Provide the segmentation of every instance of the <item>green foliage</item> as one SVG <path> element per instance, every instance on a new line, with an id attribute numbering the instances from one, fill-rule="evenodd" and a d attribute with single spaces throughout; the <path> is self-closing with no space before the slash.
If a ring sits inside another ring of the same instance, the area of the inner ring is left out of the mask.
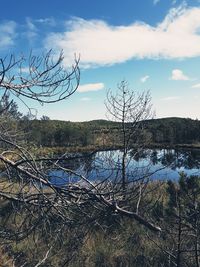
<path id="1" fill-rule="evenodd" d="M 164 241 L 161 246 L 164 247 L 164 250 L 170 252 L 173 257 L 171 260 L 171 266 L 176 266 L 180 267 L 185 266 L 194 266 L 198 267 L 200 263 L 199 253 L 200 235 L 200 176 L 188 176 L 183 173 L 180 173 L 180 178 L 178 182 L 168 181 L 167 189 L 168 197 L 168 201 L 164 207 L 165 213 L 163 224 L 163 228 L 166 229 L 164 235 Z"/>
<path id="2" fill-rule="evenodd" d="M 104 120 L 97 120 L 82 122 L 76 122 L 52 120 L 47 116 L 42 116 L 40 120 L 36 120 L 30 113 L 24 116 L 19 112 L 17 103 L 9 100 L 9 95 L 5 94 L 0 103 L 0 113 L 2 113 L 1 120 L 7 121 L 11 128 L 16 129 L 16 123 L 18 128 L 24 135 L 24 139 L 26 143 L 49 147 L 58 146 L 87 146 L 92 145 L 108 147 L 120 146 L 122 138 L 121 126 L 121 122 L 116 122 Z M 144 121 L 141 125 L 142 129 L 142 135 L 140 135 L 139 142 L 144 143 L 148 143 L 164 145 L 169 144 L 196 144 L 200 143 L 200 121 L 191 119 L 173 118 L 166 118 L 164 119 L 156 119 Z M 135 142 L 133 138 L 130 143 L 133 147 Z M 127 123 L 127 129 L 131 127 L 131 124 Z M 140 129 L 140 122 L 138 122 Z"/>
<path id="3" fill-rule="evenodd" d="M 161 119 L 151 120 L 146 122 L 146 126 L 147 130 L 151 133 L 153 142 L 156 143 L 180 144 L 184 144 L 195 143 L 200 142 L 200 121 L 184 118 L 164 118 L 166 119 Z"/>
<path id="4" fill-rule="evenodd" d="M 1 98 L 0 105 L 0 112 L 2 116 L 3 114 L 3 117 L 11 117 L 13 119 L 19 120 L 22 116 L 22 112 L 21 114 L 18 110 L 18 106 L 17 103 L 12 100 L 9 99 L 9 94 L 3 94 L 5 95 Z"/>
<path id="5" fill-rule="evenodd" d="M 120 146 L 121 144 L 121 138 L 120 123 L 116 122 L 111 122 L 104 120 L 100 120 L 85 122 L 74 122 L 66 121 L 50 120 L 45 117 L 40 120 L 31 120 L 23 119 L 19 121 L 20 128 L 25 134 L 25 139 L 27 143 L 31 142 L 39 146 L 85 146 L 92 145 L 109 147 Z M 169 118 L 165 119 L 150 120 L 145 122 L 145 127 L 142 131 L 139 142 L 143 143 L 165 145 L 167 144 L 171 145 L 176 144 L 196 144 L 200 143 L 200 122 L 196 120 L 176 118 Z M 135 142 L 133 139 L 132 142 L 133 147 Z"/>

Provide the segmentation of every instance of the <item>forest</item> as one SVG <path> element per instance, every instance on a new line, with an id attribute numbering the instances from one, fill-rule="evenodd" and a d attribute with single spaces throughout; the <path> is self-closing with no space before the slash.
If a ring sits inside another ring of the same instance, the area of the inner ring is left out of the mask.
<path id="1" fill-rule="evenodd" d="M 99 145 L 110 146 L 116 144 L 116 139 L 119 134 L 120 123 L 110 121 L 102 120 L 83 122 L 73 122 L 50 120 L 19 120 L 19 129 L 26 133 L 25 140 L 28 144 L 30 141 L 39 146 L 53 147 L 56 146 L 76 146 Z M 144 139 L 149 139 L 151 144 L 163 145 L 188 144 L 198 144 L 200 141 L 200 121 L 183 118 L 166 118 L 162 119 L 153 119 L 144 122 Z M 104 138 L 104 144 L 101 143 Z M 128 122 L 126 127 L 129 127 Z M 143 142 L 142 137 L 140 142 Z M 103 137 L 106 136 L 106 139 Z"/>

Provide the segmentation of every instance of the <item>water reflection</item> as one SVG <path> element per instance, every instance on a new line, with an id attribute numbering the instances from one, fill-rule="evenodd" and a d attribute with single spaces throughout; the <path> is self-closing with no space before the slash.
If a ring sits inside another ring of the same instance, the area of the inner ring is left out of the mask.
<path id="1" fill-rule="evenodd" d="M 146 159 L 147 159 L 154 165 L 156 165 L 160 163 L 164 166 L 169 166 L 170 164 L 171 169 L 175 170 L 180 168 L 184 168 L 186 170 L 194 169 L 198 169 L 200 165 L 200 150 L 198 149 L 187 150 L 185 149 L 178 150 L 172 149 L 157 149 L 151 150 L 153 149 L 149 149 L 141 152 L 133 150 L 130 151 L 130 156 L 136 155 L 134 158 L 135 161 L 140 161 Z"/>
<path id="2" fill-rule="evenodd" d="M 129 156 L 127 162 L 127 174 L 130 179 L 140 179 L 140 177 L 145 177 L 150 175 L 152 179 L 170 179 L 175 180 L 179 178 L 179 173 L 184 172 L 189 175 L 200 175 L 199 166 L 200 168 L 200 150 L 196 149 L 181 149 L 177 150 L 173 149 L 148 149 L 140 151 L 133 149 L 129 151 Z M 91 180 L 97 180 L 102 181 L 106 179 L 119 181 L 121 177 L 121 161 L 122 153 L 119 149 L 114 151 L 102 151 L 94 153 L 85 153 L 74 155 L 74 158 L 67 160 L 62 163 L 65 168 L 71 169 L 85 176 Z M 53 169 L 50 174 L 51 183 L 64 184 L 71 182 L 77 182 L 78 178 L 73 175 L 67 175 L 64 171 Z"/>

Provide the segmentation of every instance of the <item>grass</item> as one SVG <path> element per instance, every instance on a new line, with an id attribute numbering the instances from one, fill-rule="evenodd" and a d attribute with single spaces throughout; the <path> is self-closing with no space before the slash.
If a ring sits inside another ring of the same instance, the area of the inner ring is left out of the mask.
<path id="1" fill-rule="evenodd" d="M 7 252 L 5 251 L 5 247 L 4 249 L 2 245 L 0 248 L 0 267 L 11 267 L 15 266 L 13 264 L 13 257 L 9 256 Z"/>
<path id="2" fill-rule="evenodd" d="M 51 252 L 48 259 L 43 266 L 54 267 L 60 267 L 66 257 L 74 256 L 66 266 L 71 267 L 138 267 L 149 266 L 142 263 L 148 258 L 152 258 L 152 263 L 154 257 L 155 249 L 152 248 L 152 244 L 145 238 L 145 230 L 132 220 L 122 218 L 115 221 L 103 222 L 105 227 L 101 228 L 101 225 L 93 227 L 90 225 L 85 225 L 87 236 L 84 235 L 82 240 L 75 238 L 77 231 L 86 231 L 83 229 L 74 229 L 71 227 L 62 232 L 62 239 L 61 244 L 57 243 Z M 44 256 L 49 247 L 54 240 L 54 229 L 50 230 L 53 232 L 49 233 L 46 240 L 43 234 L 39 229 L 26 239 L 17 243 L 13 243 L 10 250 L 13 255 L 21 255 L 16 263 L 16 267 L 20 266 L 27 262 L 26 267 L 31 267 L 36 265 Z M 19 184 L 13 184 L 11 188 L 11 183 L 5 181 L 0 184 L 0 186 L 6 190 L 11 189 L 14 194 L 19 189 Z M 2 250 L 2 254 L 0 267 L 10 267 L 13 265 L 5 265 L 6 262 L 10 263 L 12 259 Z M 1 199 L 1 208 L 6 212 L 4 216 L 1 212 L 1 218 L 0 222 L 2 226 L 3 221 L 9 210 L 6 205 L 10 204 L 5 201 L 4 206 Z M 15 223 L 20 226 L 20 217 L 22 221 L 23 212 L 15 216 Z M 16 227 L 12 220 L 13 216 L 10 216 L 8 222 L 10 227 Z M 152 195 L 157 199 L 159 198 L 159 192 L 152 191 Z M 151 192 L 157 184 L 154 181 L 149 188 Z M 165 188 L 159 185 L 161 192 Z M 24 191 L 29 190 L 25 186 Z"/>

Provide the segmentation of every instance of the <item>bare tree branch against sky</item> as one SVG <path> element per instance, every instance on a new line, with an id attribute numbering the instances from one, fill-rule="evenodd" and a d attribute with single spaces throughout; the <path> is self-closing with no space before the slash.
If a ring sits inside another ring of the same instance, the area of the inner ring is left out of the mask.
<path id="1" fill-rule="evenodd" d="M 52 119 L 73 120 L 77 121 L 104 118 L 105 108 L 103 103 L 106 96 L 106 89 L 113 88 L 121 80 L 126 79 L 134 89 L 141 91 L 150 88 L 157 117 L 166 117 L 173 116 L 199 118 L 200 114 L 199 110 L 200 90 L 199 92 L 200 38 L 199 32 L 200 24 L 200 3 L 196 0 L 179 1 L 163 0 L 158 1 L 150 0 L 137 1 L 127 0 L 123 3 L 119 0 L 85 1 L 77 0 L 72 2 L 63 0 L 55 1 L 23 1 L 17 2 L 12 0 L 1 3 L 0 37 L 0 50 L 2 57 L 8 53 L 25 54 L 32 50 L 37 53 L 51 48 L 56 55 L 63 49 L 65 57 L 64 63 L 68 66 L 74 59 L 74 53 L 80 54 L 81 58 L 80 64 L 82 71 L 80 90 L 69 100 L 67 105 L 61 104 L 59 110 L 56 104 L 44 110 L 40 105 L 33 104 L 38 111 L 39 118 L 44 113 Z M 85 101 L 81 99 L 90 99 L 90 105 Z M 22 71 L 27 70 L 25 65 Z"/>

